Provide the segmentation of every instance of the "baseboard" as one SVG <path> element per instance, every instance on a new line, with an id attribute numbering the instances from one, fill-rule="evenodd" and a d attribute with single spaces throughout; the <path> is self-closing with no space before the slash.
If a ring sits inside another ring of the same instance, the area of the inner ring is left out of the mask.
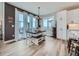
<path id="1" fill-rule="evenodd" d="M 7 43 L 9 43 L 17 40 L 13 39 L 11 40 L 6 41 L 2 42 L 6 44 Z"/>
<path id="2" fill-rule="evenodd" d="M 58 40 L 67 41 L 69 40 L 63 39 L 55 38 Z"/>

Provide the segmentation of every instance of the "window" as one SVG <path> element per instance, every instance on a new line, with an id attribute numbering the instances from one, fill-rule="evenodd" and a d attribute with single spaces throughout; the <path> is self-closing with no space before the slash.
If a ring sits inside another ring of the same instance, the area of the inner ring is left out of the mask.
<path id="1" fill-rule="evenodd" d="M 36 24 L 36 19 L 34 17 L 33 19 L 33 27 L 35 30 L 36 25 L 35 22 Z"/>
<path id="2" fill-rule="evenodd" d="M 44 23 L 45 28 L 47 25 L 47 20 L 45 18 Z"/>
<path id="3" fill-rule="evenodd" d="M 30 23 L 30 19 L 28 15 L 28 17 L 27 22 Z"/>
<path id="4" fill-rule="evenodd" d="M 43 26 L 46 31 L 48 24 L 47 23 L 47 19 L 45 19 L 47 18 L 43 19 Z"/>
<path id="5" fill-rule="evenodd" d="M 19 14 L 19 31 L 21 35 L 23 32 L 24 25 L 23 14 Z"/>

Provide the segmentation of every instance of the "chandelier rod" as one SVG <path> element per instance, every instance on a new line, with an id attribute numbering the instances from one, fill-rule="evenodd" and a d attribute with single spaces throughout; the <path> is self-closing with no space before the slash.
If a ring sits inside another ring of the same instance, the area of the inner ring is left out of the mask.
<path id="1" fill-rule="evenodd" d="M 40 7 L 38 7 L 38 16 L 40 16 Z"/>

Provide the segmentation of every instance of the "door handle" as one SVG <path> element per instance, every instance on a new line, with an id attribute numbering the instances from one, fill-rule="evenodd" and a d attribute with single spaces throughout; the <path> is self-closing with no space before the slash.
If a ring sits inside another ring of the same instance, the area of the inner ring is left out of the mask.
<path id="1" fill-rule="evenodd" d="M 14 25 L 12 25 L 12 28 L 14 28 Z"/>

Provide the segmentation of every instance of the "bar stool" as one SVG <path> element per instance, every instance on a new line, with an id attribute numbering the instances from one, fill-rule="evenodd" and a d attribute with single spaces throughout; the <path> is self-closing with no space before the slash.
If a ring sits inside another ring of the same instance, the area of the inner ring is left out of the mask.
<path id="1" fill-rule="evenodd" d="M 32 36 L 31 33 L 28 33 L 26 35 L 27 36 L 26 42 L 27 46 L 31 46 L 33 43 L 32 43 Z M 28 36 L 27 36 L 28 35 Z"/>
<path id="2" fill-rule="evenodd" d="M 75 51 L 75 56 L 79 56 L 79 46 L 76 46 Z"/>

